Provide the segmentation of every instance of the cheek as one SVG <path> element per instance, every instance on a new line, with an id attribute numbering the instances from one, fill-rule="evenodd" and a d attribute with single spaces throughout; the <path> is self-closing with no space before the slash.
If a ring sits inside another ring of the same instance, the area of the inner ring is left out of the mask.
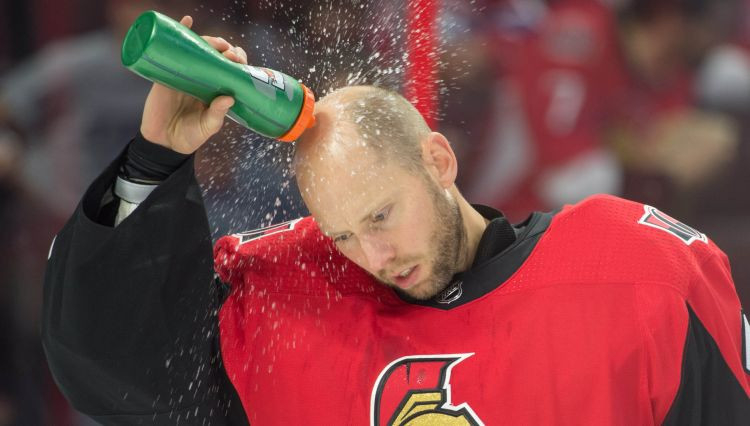
<path id="1" fill-rule="evenodd" d="M 434 229 L 434 223 L 432 219 L 432 208 L 431 204 L 425 203 L 414 204 L 413 210 L 407 216 L 403 223 L 399 225 L 399 230 L 396 237 L 398 252 L 403 255 L 418 255 L 425 256 L 431 249 L 430 245 Z"/>
<path id="2" fill-rule="evenodd" d="M 377 272 L 370 269 L 365 257 L 361 250 L 350 250 L 344 253 L 345 256 L 361 268 L 369 272 L 373 273 Z"/>
<path id="3" fill-rule="evenodd" d="M 352 243 L 345 246 L 337 246 L 337 248 L 341 254 L 342 254 L 348 259 L 364 269 L 368 269 L 366 267 L 365 257 L 357 244 Z"/>
<path id="4" fill-rule="evenodd" d="M 374 270 L 370 268 L 365 255 L 358 243 L 356 242 L 347 247 L 338 247 L 339 252 L 345 256 L 348 259 L 364 270 L 376 276 L 379 270 Z"/>

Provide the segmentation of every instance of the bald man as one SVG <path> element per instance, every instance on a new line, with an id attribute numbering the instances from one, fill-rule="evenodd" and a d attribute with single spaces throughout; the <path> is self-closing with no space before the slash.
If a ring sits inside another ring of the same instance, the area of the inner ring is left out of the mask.
<path id="1" fill-rule="evenodd" d="M 209 229 L 192 164 L 192 153 L 220 128 L 233 99 L 220 96 L 208 106 L 157 84 L 147 98 L 140 132 L 127 149 L 90 187 L 74 215 L 52 244 L 45 286 L 43 341 L 56 382 L 77 409 L 105 424 L 308 424 L 324 425 L 669 424 L 747 424 L 749 415 L 750 325 L 740 309 L 725 256 L 706 236 L 651 207 L 602 195 L 554 213 L 535 213 L 514 226 L 494 209 L 468 204 L 454 184 L 459 168 L 447 138 L 430 130 L 416 110 L 398 94 L 372 87 L 344 87 L 318 101 L 315 126 L 297 142 L 294 168 L 302 196 L 312 216 L 264 229 L 225 236 L 212 249 Z M 231 60 L 246 63 L 245 53 L 219 37 L 207 40 Z"/>

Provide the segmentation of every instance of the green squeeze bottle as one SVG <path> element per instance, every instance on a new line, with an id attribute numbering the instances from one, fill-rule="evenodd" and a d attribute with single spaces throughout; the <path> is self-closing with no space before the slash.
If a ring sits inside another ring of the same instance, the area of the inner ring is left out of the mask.
<path id="1" fill-rule="evenodd" d="M 245 127 L 265 136 L 288 142 L 296 140 L 304 130 L 314 125 L 313 111 L 315 99 L 311 90 L 293 78 L 274 70 L 236 63 L 226 58 L 194 32 L 171 18 L 154 11 L 147 11 L 138 17 L 127 33 L 122 46 L 122 62 L 125 67 L 147 79 L 189 94 L 207 103 L 220 95 L 234 96 L 235 103 L 227 115 Z"/>

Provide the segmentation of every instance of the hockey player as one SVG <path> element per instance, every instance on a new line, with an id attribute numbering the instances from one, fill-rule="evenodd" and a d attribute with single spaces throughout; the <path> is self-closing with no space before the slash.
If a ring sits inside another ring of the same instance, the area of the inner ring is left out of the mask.
<path id="1" fill-rule="evenodd" d="M 330 93 L 316 105 L 316 126 L 299 140 L 294 165 L 301 192 L 313 216 L 263 230 L 223 237 L 212 250 L 208 224 L 193 171 L 192 153 L 220 128 L 232 98 L 220 97 L 207 106 L 162 86 L 154 86 L 146 102 L 140 135 L 89 188 L 76 212 L 56 238 L 51 249 L 45 286 L 43 343 L 57 383 L 76 408 L 105 424 L 312 424 L 316 425 L 679 424 L 745 425 L 750 421 L 749 325 L 737 299 L 726 257 L 705 235 L 646 205 L 600 195 L 552 214 L 536 213 L 513 226 L 498 211 L 468 204 L 453 184 L 458 170 L 451 146 L 442 134 L 431 132 L 414 108 L 399 95 L 372 87 L 350 87 Z M 245 53 L 218 37 L 207 40 L 231 60 L 245 63 Z"/>

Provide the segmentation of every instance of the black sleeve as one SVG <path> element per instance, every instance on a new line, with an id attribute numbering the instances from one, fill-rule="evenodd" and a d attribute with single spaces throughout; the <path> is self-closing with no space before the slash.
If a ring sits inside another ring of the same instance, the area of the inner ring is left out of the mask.
<path id="1" fill-rule="evenodd" d="M 128 145 L 126 157 L 120 169 L 121 175 L 134 182 L 161 182 L 167 179 L 173 173 L 190 157 L 190 155 L 178 153 L 172 150 L 148 141 L 139 131 L 133 141 Z"/>
<path id="2" fill-rule="evenodd" d="M 717 344 L 690 306 L 688 304 L 689 321 L 684 350 L 680 385 L 677 394 L 662 425 L 699 426 L 706 425 L 741 426 L 750 424 L 750 399 L 727 364 Z"/>
<path id="3" fill-rule="evenodd" d="M 90 187 L 73 215 L 54 240 L 45 274 L 42 328 L 42 341 L 49 365 L 58 386 L 76 409 L 104 424 L 169 424 L 227 425 L 248 424 L 239 400 L 228 380 L 219 355 L 217 313 L 220 303 L 220 290 L 214 279 L 210 233 L 199 187 L 195 179 L 192 159 L 187 161 L 153 191 L 149 197 L 116 228 L 96 223 L 103 200 L 108 197 L 123 159 L 122 155 Z"/>

